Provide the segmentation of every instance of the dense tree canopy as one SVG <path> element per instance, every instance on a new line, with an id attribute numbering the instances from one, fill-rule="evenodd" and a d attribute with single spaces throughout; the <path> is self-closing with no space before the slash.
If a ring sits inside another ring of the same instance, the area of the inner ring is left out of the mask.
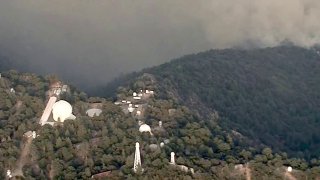
<path id="1" fill-rule="evenodd" d="M 275 151 L 286 151 L 290 154 L 311 159 L 320 155 L 320 80 L 320 52 L 315 48 L 307 49 L 291 46 L 248 50 L 229 49 L 225 50 L 212 50 L 205 52 L 186 56 L 156 67 L 144 70 L 141 74 L 146 73 L 152 74 L 156 79 L 163 98 L 174 99 L 198 113 L 206 119 L 214 113 L 218 113 L 220 118 L 219 124 L 224 129 L 234 130 L 248 138 L 255 144 L 264 144 L 273 147 Z M 107 86 L 108 92 L 121 84 L 132 84 L 132 78 L 137 74 L 130 74 Z"/>
<path id="2" fill-rule="evenodd" d="M 171 83 L 169 76 L 161 80 L 161 75 L 142 74 L 133 79 L 126 85 L 119 88 L 115 96 L 116 100 L 129 99 L 133 92 L 149 89 L 155 91 L 155 95 L 137 102 L 144 108 L 142 118 L 126 112 L 122 106 L 116 105 L 112 101 L 97 97 L 90 97 L 72 87 L 65 93 L 61 94 L 59 98 L 69 101 L 72 105 L 76 120 L 69 120 L 54 126 L 47 125 L 41 126 L 38 123 L 48 98 L 48 91 L 52 83 L 59 80 L 55 76 L 42 77 L 27 73 L 20 73 L 16 71 L 3 72 L 0 81 L 0 179 L 5 179 L 6 169 L 11 169 L 14 174 L 23 176 L 27 179 L 88 179 L 94 175 L 106 174 L 113 179 L 232 179 L 245 178 L 247 172 L 255 179 L 267 178 L 282 179 L 286 176 L 286 167 L 291 165 L 294 169 L 293 175 L 299 179 L 312 178 L 319 176 L 319 169 L 320 161 L 317 157 L 307 161 L 297 156 L 290 156 L 266 146 L 262 148 L 250 147 L 243 136 L 224 128 L 222 121 L 227 121 L 226 116 L 222 113 L 206 108 L 208 115 L 202 116 L 203 111 L 195 111 L 204 104 L 199 96 L 192 102 L 185 96 L 181 95 L 181 90 L 164 83 Z M 143 172 L 134 173 L 132 169 L 134 158 L 135 142 L 139 142 L 141 154 Z M 195 173 L 182 171 L 180 166 L 173 166 L 169 164 L 171 151 L 176 153 L 176 163 L 193 169 Z M 102 114 L 97 117 L 90 117 L 86 116 L 86 110 L 93 106 L 99 106 L 102 110 Z M 138 119 L 151 126 L 153 135 L 139 132 Z M 36 131 L 39 136 L 31 141 L 23 135 L 28 131 Z M 163 128 L 159 127 L 158 122 L 163 121 Z M 30 151 L 26 152 L 24 150 L 28 144 Z M 186 94 L 190 93 L 190 88 L 185 90 Z M 165 142 L 164 147 L 159 146 L 161 142 Z M 180 103 L 188 102 L 184 106 Z M 185 101 L 180 100 L 184 97 Z"/>

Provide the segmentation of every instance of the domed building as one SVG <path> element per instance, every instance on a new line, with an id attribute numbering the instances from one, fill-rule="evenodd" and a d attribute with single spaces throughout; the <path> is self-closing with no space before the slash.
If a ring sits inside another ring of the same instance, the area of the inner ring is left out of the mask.
<path id="1" fill-rule="evenodd" d="M 99 115 L 103 112 L 102 111 L 101 109 L 93 108 L 88 110 L 87 109 L 86 114 L 90 117 L 101 116 Z"/>
<path id="2" fill-rule="evenodd" d="M 53 105 L 52 109 L 53 119 L 56 121 L 63 122 L 67 119 L 75 119 L 75 117 L 72 113 L 72 108 L 71 104 L 66 101 L 62 100 L 60 100 Z"/>
<path id="3" fill-rule="evenodd" d="M 145 124 L 142 124 L 139 129 L 139 130 L 141 133 L 146 132 L 148 132 L 152 135 L 151 129 L 149 125 Z"/>

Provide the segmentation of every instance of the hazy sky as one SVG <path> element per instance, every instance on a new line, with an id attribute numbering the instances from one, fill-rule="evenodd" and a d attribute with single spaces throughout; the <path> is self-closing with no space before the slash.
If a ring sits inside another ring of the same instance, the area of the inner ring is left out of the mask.
<path id="1" fill-rule="evenodd" d="M 287 39 L 297 45 L 304 46 L 310 46 L 320 41 L 320 0 L 314 0 L 0 0 L 0 53 L 14 61 L 21 61 L 29 63 L 24 68 L 43 74 L 50 73 L 57 73 L 66 80 L 71 80 L 74 84 L 81 85 L 87 84 L 92 85 L 106 82 L 120 74 L 159 64 L 180 56 L 214 48 L 265 46 L 275 46 Z"/>

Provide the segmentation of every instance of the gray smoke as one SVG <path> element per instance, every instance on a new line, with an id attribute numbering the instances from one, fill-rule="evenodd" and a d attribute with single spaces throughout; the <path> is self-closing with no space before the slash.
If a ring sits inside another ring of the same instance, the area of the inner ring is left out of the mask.
<path id="1" fill-rule="evenodd" d="M 58 74 L 63 78 L 83 87 L 101 84 L 109 81 L 120 74 L 159 64 L 183 55 L 214 48 L 246 47 L 251 46 L 260 47 L 275 46 L 284 41 L 290 41 L 296 45 L 307 47 L 320 42 L 320 24 L 318 20 L 320 16 L 320 1 L 314 0 L 175 0 L 164 0 L 158 1 L 146 0 L 12 0 L 0 0 L 0 53 L 14 61 L 26 64 L 23 68 L 43 74 L 54 73 Z"/>

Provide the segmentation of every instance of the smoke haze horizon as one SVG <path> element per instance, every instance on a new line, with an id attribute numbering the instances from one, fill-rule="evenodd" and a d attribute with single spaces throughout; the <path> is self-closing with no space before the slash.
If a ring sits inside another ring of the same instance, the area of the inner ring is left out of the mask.
<path id="1" fill-rule="evenodd" d="M 24 64 L 21 69 L 44 74 L 57 74 L 63 79 L 83 88 L 104 84 L 123 73 L 127 73 L 163 63 L 180 56 L 210 49 L 261 47 L 269 47 L 276 46 L 285 41 L 289 41 L 298 46 L 309 47 L 320 43 L 320 24 L 317 20 L 320 16 L 320 1 L 312 0 L 224 0 L 202 0 L 198 1 L 190 0 L 167 0 L 157 1 L 141 0 L 133 1 L 125 0 L 121 1 L 113 0 L 57 0 L 53 1 L 47 0 L 2 0 L 0 4 L 0 55 L 7 57 L 18 64 Z"/>

